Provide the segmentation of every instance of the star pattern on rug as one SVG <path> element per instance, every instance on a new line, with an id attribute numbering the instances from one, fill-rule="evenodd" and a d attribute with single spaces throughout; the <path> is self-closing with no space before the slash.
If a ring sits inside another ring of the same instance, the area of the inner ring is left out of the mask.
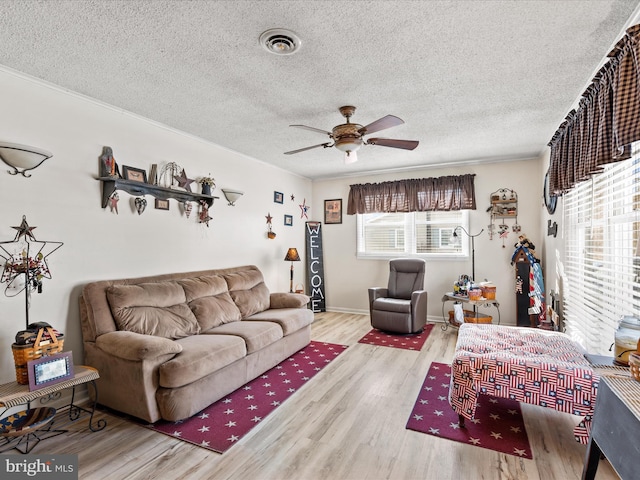
<path id="1" fill-rule="evenodd" d="M 309 345 L 259 377 L 190 418 L 176 422 L 158 422 L 147 427 L 159 432 L 167 434 L 199 446 L 221 453 L 225 451 L 239 440 L 347 348 L 347 346 L 312 341 Z"/>
<path id="2" fill-rule="evenodd" d="M 480 395 L 474 419 L 465 421 L 465 427 L 459 427 L 458 416 L 449 405 L 449 392 L 451 376 L 451 366 L 434 362 L 430 367 L 407 423 L 406 428 L 420 432 L 524 458 L 533 459 L 518 401 Z"/>
<path id="3" fill-rule="evenodd" d="M 402 349 L 419 351 L 422 348 L 435 324 L 426 324 L 422 332 L 415 334 L 411 334 L 407 335 L 387 333 L 377 329 L 373 329 L 358 341 L 360 343 L 381 346 L 385 346 Z"/>

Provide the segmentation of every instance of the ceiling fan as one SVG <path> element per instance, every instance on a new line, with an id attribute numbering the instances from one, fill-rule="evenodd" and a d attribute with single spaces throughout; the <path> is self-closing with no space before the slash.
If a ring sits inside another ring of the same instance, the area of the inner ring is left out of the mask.
<path id="1" fill-rule="evenodd" d="M 352 106 L 343 106 L 339 108 L 340 113 L 346 118 L 346 123 L 335 126 L 331 131 L 327 131 L 320 129 L 303 125 L 289 125 L 295 127 L 326 134 L 333 142 L 327 142 L 291 151 L 285 152 L 286 155 L 294 154 L 319 147 L 329 148 L 334 146 L 345 153 L 345 164 L 353 163 L 357 161 L 357 156 L 356 152 L 363 144 L 370 145 L 374 145 L 411 150 L 415 149 L 419 143 L 418 141 L 403 140 L 384 138 L 369 138 L 365 140 L 363 136 L 382 130 L 403 124 L 404 120 L 392 115 L 387 115 L 365 126 L 354 123 L 350 123 L 350 118 L 354 114 L 356 107 Z"/>

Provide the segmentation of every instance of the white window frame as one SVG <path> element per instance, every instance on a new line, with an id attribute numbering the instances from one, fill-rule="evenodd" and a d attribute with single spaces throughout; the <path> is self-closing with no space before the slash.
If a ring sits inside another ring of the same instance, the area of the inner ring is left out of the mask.
<path id="1" fill-rule="evenodd" d="M 453 252 L 439 252 L 417 253 L 417 247 L 415 223 L 415 217 L 414 213 L 403 213 L 404 217 L 405 247 L 402 252 L 365 252 L 365 221 L 367 217 L 376 214 L 356 214 L 356 257 L 360 259 L 389 260 L 395 258 L 404 258 L 413 257 L 433 260 L 434 259 L 465 259 L 469 257 L 470 253 L 470 239 L 460 230 L 458 230 L 458 235 L 460 239 L 459 245 L 455 246 Z M 453 212 L 449 211 L 445 212 L 430 212 L 434 214 L 442 213 L 451 216 L 452 212 L 460 215 L 459 222 L 451 223 L 451 233 L 459 226 L 463 226 L 468 232 L 469 228 L 469 214 L 467 209 Z M 397 232 L 395 236 L 397 242 Z"/>

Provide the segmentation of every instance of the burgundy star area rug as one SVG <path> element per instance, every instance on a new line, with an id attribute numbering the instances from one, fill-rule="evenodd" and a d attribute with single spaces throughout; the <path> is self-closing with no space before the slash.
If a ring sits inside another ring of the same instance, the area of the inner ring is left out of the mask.
<path id="1" fill-rule="evenodd" d="M 380 346 L 385 346 L 410 350 L 420 351 L 434 326 L 434 324 L 426 324 L 422 332 L 417 334 L 395 334 L 387 333 L 377 329 L 373 329 L 362 338 L 357 343 L 361 343 Z"/>
<path id="2" fill-rule="evenodd" d="M 151 429 L 220 453 L 224 452 L 245 435 L 281 404 L 347 348 L 347 346 L 312 341 L 308 346 L 293 355 L 259 377 L 190 418 L 176 422 L 161 421 L 146 426 Z"/>
<path id="3" fill-rule="evenodd" d="M 452 409 L 448 401 L 451 372 L 450 365 L 433 362 L 430 367 L 406 427 L 408 429 L 520 457 L 531 459 L 533 458 L 520 408 L 519 402 L 511 400 L 480 395 L 475 418 L 471 420 L 466 419 L 464 429 L 458 425 L 458 416 Z"/>

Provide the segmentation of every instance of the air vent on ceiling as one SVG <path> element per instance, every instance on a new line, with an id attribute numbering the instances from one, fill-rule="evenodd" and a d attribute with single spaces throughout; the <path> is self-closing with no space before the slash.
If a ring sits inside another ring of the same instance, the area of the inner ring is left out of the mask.
<path id="1" fill-rule="evenodd" d="M 269 52 L 280 55 L 290 55 L 297 51 L 300 47 L 302 42 L 296 34 L 289 30 L 277 28 L 279 29 L 271 29 L 262 33 L 259 39 L 260 44 Z"/>

